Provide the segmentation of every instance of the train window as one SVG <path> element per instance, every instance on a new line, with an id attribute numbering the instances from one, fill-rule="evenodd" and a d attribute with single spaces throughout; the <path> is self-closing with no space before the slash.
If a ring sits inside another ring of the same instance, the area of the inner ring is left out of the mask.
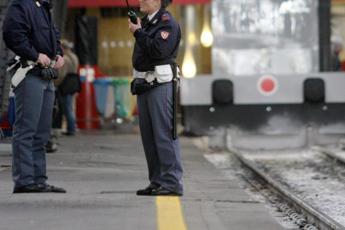
<path id="1" fill-rule="evenodd" d="M 319 66 L 318 23 L 314 23 L 318 21 L 318 1 L 309 0 L 214 0 L 212 9 L 213 19 L 212 24 L 215 41 L 212 53 L 213 66 L 214 74 L 218 75 L 226 73 L 237 76 L 262 74 L 266 73 L 279 74 L 302 74 L 314 72 L 318 72 Z"/>

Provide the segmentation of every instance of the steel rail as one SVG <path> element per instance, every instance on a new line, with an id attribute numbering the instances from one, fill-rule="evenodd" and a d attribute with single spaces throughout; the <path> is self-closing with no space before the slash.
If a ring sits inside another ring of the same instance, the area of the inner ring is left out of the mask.
<path id="1" fill-rule="evenodd" d="M 239 150 L 229 149 L 229 151 L 235 155 L 243 165 L 264 181 L 272 190 L 276 192 L 277 196 L 297 211 L 304 215 L 306 219 L 308 224 L 312 224 L 320 230 L 345 230 L 345 227 L 340 224 L 327 215 L 319 211 L 312 206 L 308 204 L 301 199 L 285 189 L 283 185 L 276 181 L 264 172 L 257 167 L 254 163 L 244 157 Z"/>
<path id="2" fill-rule="evenodd" d="M 332 151 L 328 149 L 317 146 L 316 148 L 316 146 L 311 149 L 314 150 L 324 154 L 330 158 L 333 159 L 338 162 L 342 164 L 345 164 L 345 159 L 337 155 Z"/>

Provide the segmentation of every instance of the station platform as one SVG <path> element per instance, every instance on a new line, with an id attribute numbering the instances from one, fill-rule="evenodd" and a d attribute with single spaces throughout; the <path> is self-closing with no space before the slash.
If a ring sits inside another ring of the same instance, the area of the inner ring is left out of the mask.
<path id="1" fill-rule="evenodd" d="M 140 197 L 135 195 L 136 190 L 148 186 L 146 162 L 138 134 L 115 134 L 111 132 L 80 133 L 74 137 L 60 137 L 59 152 L 48 154 L 48 175 L 50 184 L 63 187 L 67 190 L 67 194 L 11 194 L 13 185 L 11 179 L 9 166 L 11 159 L 9 144 L 0 144 L 0 230 L 42 229 L 57 230 L 94 230 L 140 230 L 216 230 L 274 230 L 285 229 L 270 213 L 263 203 L 252 198 L 246 192 L 239 184 L 235 176 L 227 177 L 204 157 L 203 151 L 195 146 L 194 139 L 180 138 L 183 158 L 185 192 L 183 197 Z"/>

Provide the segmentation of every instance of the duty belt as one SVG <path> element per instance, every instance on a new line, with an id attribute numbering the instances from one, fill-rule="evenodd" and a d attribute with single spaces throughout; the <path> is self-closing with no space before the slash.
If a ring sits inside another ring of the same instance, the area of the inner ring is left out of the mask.
<path id="1" fill-rule="evenodd" d="M 154 81 L 155 79 L 154 71 L 141 72 L 134 69 L 133 70 L 133 74 L 134 78 L 139 78 L 144 79 L 149 83 Z"/>

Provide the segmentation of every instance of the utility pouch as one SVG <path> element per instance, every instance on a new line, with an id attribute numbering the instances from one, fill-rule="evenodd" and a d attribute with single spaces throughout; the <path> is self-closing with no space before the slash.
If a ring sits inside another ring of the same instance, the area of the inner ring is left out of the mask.
<path id="1" fill-rule="evenodd" d="M 8 72 L 11 78 L 11 82 L 13 87 L 17 87 L 20 83 L 26 76 L 26 75 L 34 66 L 32 63 L 30 64 L 26 61 L 21 60 L 19 56 L 17 56 L 11 60 L 8 64 L 7 72 Z"/>
<path id="2" fill-rule="evenodd" d="M 136 78 L 132 80 L 131 85 L 131 91 L 132 95 L 140 95 L 160 85 L 155 82 L 156 81 L 148 83 L 145 79 L 140 78 Z"/>
<path id="3" fill-rule="evenodd" d="M 154 70 L 155 79 L 156 77 L 158 83 L 164 83 L 171 82 L 173 78 L 173 74 L 172 69 L 170 64 L 165 64 L 167 65 L 161 65 L 155 66 L 155 72 Z"/>

